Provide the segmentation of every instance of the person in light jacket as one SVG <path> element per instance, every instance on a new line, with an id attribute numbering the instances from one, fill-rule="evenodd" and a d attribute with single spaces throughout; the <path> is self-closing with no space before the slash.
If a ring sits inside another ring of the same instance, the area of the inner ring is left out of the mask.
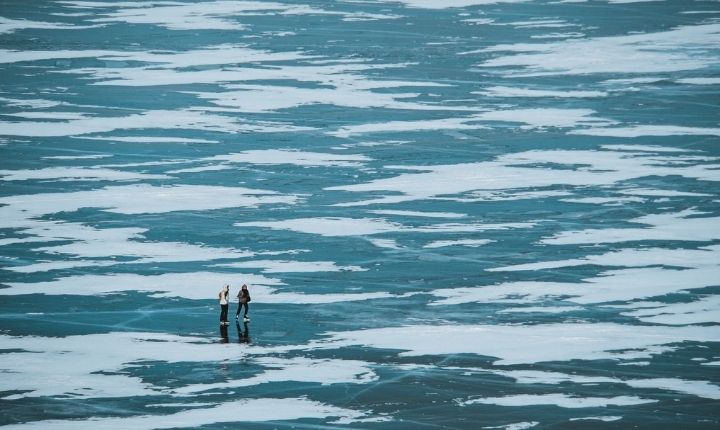
<path id="1" fill-rule="evenodd" d="M 227 320 L 229 303 L 228 301 L 229 293 L 229 285 L 226 285 L 219 293 L 219 300 L 221 312 L 220 313 L 220 325 L 227 325 L 229 324 Z"/>

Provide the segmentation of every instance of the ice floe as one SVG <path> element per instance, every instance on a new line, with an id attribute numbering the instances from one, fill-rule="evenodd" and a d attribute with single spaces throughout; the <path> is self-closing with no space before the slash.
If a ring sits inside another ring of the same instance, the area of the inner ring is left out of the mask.
<path id="1" fill-rule="evenodd" d="M 331 237 L 342 236 L 356 236 L 371 235 L 392 232 L 417 232 L 421 233 L 440 232 L 472 232 L 494 230 L 501 230 L 532 227 L 535 223 L 515 223 L 497 224 L 469 223 L 465 224 L 455 223 L 432 224 L 420 227 L 411 227 L 378 218 L 317 217 L 319 218 L 302 218 L 279 221 L 263 221 L 234 223 L 238 227 L 253 227 L 268 228 L 278 230 L 285 230 Z"/>
<path id="2" fill-rule="evenodd" d="M 342 423 L 351 423 L 364 418 L 367 414 L 359 411 L 333 406 L 303 398 L 262 398 L 258 399 L 246 399 L 221 403 L 211 408 L 196 408 L 170 414 L 114 417 L 106 418 L 91 418 L 83 420 L 53 420 L 33 421 L 5 426 L 7 430 L 36 428 L 54 430 L 113 428 L 127 427 L 147 429 L 193 428 L 220 423 L 279 421 L 307 419 L 325 419 L 332 418 Z"/>
<path id="3" fill-rule="evenodd" d="M 674 213 L 652 214 L 629 220 L 630 222 L 644 225 L 647 227 L 627 228 L 589 229 L 576 231 L 566 231 L 542 240 L 542 243 L 558 245 L 579 244 L 616 243 L 634 241 L 661 240 L 692 241 L 705 242 L 720 238 L 720 217 L 704 216 L 697 216 L 702 214 L 694 210 L 685 210 Z"/>
<path id="4" fill-rule="evenodd" d="M 19 30 L 28 29 L 48 29 L 61 30 L 61 29 L 76 30 L 100 27 L 103 25 L 98 25 L 80 26 L 71 24 L 54 22 L 48 22 L 32 21 L 24 19 L 12 19 L 5 17 L 0 17 L 0 34 L 5 33 L 12 33 Z"/>
<path id="5" fill-rule="evenodd" d="M 304 130 L 308 127 L 298 127 L 280 123 L 259 122 L 255 123 L 243 123 L 229 116 L 205 113 L 186 109 L 173 111 L 156 110 L 124 116 L 108 117 L 92 117 L 61 122 L 9 121 L 0 121 L 0 135 L 38 137 L 69 136 L 125 130 L 161 129 L 172 130 L 194 130 L 233 133 L 244 131 L 263 132 L 282 132 Z"/>
<path id="6" fill-rule="evenodd" d="M 368 270 L 358 266 L 353 265 L 349 266 L 338 266 L 335 262 L 329 261 L 309 261 L 311 262 L 299 261 L 269 260 L 254 260 L 248 261 L 220 264 L 216 265 L 220 267 L 245 268 L 259 268 L 265 273 L 302 273 L 325 272 L 354 271 L 363 271 Z"/>
<path id="7" fill-rule="evenodd" d="M 481 68 L 498 68 L 497 72 L 507 76 L 521 77 L 613 73 L 659 73 L 701 69 L 718 63 L 712 55 L 707 55 L 720 41 L 720 23 L 681 26 L 670 30 L 659 32 L 577 39 L 569 39 L 558 42 L 539 44 L 520 43 L 494 46 L 482 50 L 483 53 L 493 52 L 510 53 L 493 58 L 480 64 Z M 576 52 L 583 52 L 587 55 L 578 56 Z"/>
<path id="8" fill-rule="evenodd" d="M 163 174 L 151 174 L 131 172 L 99 168 L 71 167 L 51 167 L 47 168 L 26 170 L 0 170 L 0 181 L 50 180 L 49 179 L 68 181 L 136 181 L 158 179 L 167 179 L 171 177 Z"/>
<path id="9" fill-rule="evenodd" d="M 687 342 L 716 342 L 720 340 L 720 335 L 715 327 L 686 326 L 680 327 L 623 325 L 607 323 L 559 323 L 555 324 L 522 325 L 417 325 L 328 333 L 328 339 L 309 345 L 314 348 L 341 348 L 355 345 L 381 349 L 399 350 L 401 356 L 412 356 L 458 354 L 475 354 L 497 358 L 494 364 L 505 365 L 554 361 L 645 358 L 673 349 L 672 344 Z M 432 339 L 442 339 L 441 343 Z"/>
<path id="10" fill-rule="evenodd" d="M 518 198 L 515 193 L 526 193 L 532 188 L 543 188 L 563 185 L 584 187 L 606 185 L 648 176 L 678 176 L 716 182 L 720 180 L 720 171 L 705 162 L 718 160 L 716 158 L 672 153 L 660 155 L 644 152 L 626 152 L 605 149 L 596 151 L 588 150 L 539 150 L 505 154 L 492 161 L 443 165 L 409 166 L 388 166 L 393 168 L 415 171 L 368 182 L 330 187 L 325 189 L 358 192 L 385 192 L 389 194 L 370 200 L 346 203 L 342 205 L 364 205 L 378 203 L 394 203 L 417 200 L 441 198 L 462 201 L 480 192 L 510 191 L 509 199 Z M 683 216 L 660 215 L 644 218 L 640 222 L 653 222 L 659 216 L 658 222 Z M 682 222 L 700 224 L 711 220 L 706 218 L 702 221 L 690 219 Z M 541 192 L 558 193 L 556 189 Z"/>
<path id="11" fill-rule="evenodd" d="M 554 90 L 546 90 L 500 86 L 486 87 L 483 91 L 477 92 L 472 92 L 472 94 L 478 94 L 493 97 L 538 97 L 581 98 L 604 97 L 609 93 L 602 91 L 580 90 L 570 90 L 566 91 Z"/>
<path id="12" fill-rule="evenodd" d="M 194 300 L 216 300 L 217 291 L 224 285 L 229 284 L 233 292 L 243 283 L 248 284 L 252 291 L 253 301 L 267 303 L 318 304 L 368 300 L 393 297 L 390 293 L 383 292 L 361 293 L 363 292 L 315 294 L 278 291 L 278 287 L 285 284 L 280 280 L 255 274 L 231 272 L 192 272 L 190 273 L 170 273 L 159 275 L 118 274 L 100 275 L 85 275 L 65 277 L 52 281 L 32 283 L 19 283 L 13 282 L 3 283 L 9 288 L 0 288 L 0 295 L 18 295 L 29 294 L 93 296 L 111 294 L 123 294 L 129 292 L 144 292 L 155 298 L 178 297 Z"/>
<path id="13" fill-rule="evenodd" d="M 635 396 L 618 396 L 610 398 L 594 397 L 585 397 L 573 396 L 565 394 L 540 394 L 536 395 L 528 394 L 520 394 L 501 397 L 473 398 L 462 403 L 466 406 L 476 404 L 490 404 L 502 406 L 510 406 L 517 407 L 539 405 L 552 405 L 564 408 L 592 408 L 612 406 L 618 406 L 637 405 L 657 402 L 657 400 L 640 398 Z"/>

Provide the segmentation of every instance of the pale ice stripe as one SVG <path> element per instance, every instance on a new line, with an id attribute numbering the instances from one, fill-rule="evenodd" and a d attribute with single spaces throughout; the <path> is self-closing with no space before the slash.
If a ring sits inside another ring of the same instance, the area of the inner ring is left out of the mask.
<path id="1" fill-rule="evenodd" d="M 229 133 L 235 133 L 243 131 L 262 132 L 281 132 L 309 130 L 309 127 L 297 127 L 286 124 L 265 122 L 251 123 L 243 123 L 228 116 L 212 114 L 187 109 L 173 111 L 155 110 L 126 116 L 114 117 L 93 117 L 61 122 L 46 122 L 24 121 L 16 122 L 0 121 L 0 135 L 39 137 L 69 136 L 96 133 L 111 132 L 117 130 L 165 129 L 211 131 Z"/>
<path id="2" fill-rule="evenodd" d="M 641 77 L 637 78 L 633 78 L 611 79 L 603 81 L 601 83 L 608 84 L 638 84 L 653 83 L 660 82 L 666 80 L 666 78 L 660 77 Z"/>
<path id="3" fill-rule="evenodd" d="M 11 227 L 16 224 L 22 224 L 23 220 L 59 212 L 72 212 L 82 208 L 97 208 L 104 211 L 125 214 L 164 213 L 176 211 L 203 211 L 235 207 L 254 207 L 265 204 L 295 204 L 298 200 L 297 196 L 279 194 L 273 191 L 235 187 L 194 185 L 156 186 L 144 184 L 113 186 L 85 191 L 18 195 L 0 198 L 0 204 L 7 205 L 0 208 L 0 225 Z"/>
<path id="4" fill-rule="evenodd" d="M 672 197 L 712 197 L 712 194 L 702 193 L 688 192 L 672 190 L 653 189 L 643 188 L 635 188 L 631 189 L 619 190 L 618 193 L 620 194 L 655 197 L 655 196 Z"/>
<path id="5" fill-rule="evenodd" d="M 253 85 L 234 86 L 238 90 L 219 92 L 195 92 L 191 93 L 218 106 L 231 108 L 236 112 L 261 113 L 293 108 L 309 105 L 322 104 L 353 108 L 377 108 L 414 110 L 477 111 L 477 107 L 452 106 L 405 101 L 418 97 L 420 93 L 396 93 L 376 92 L 358 88 L 351 81 L 350 85 L 337 81 L 334 88 L 305 88 L 285 86 Z"/>
<path id="6" fill-rule="evenodd" d="M 237 168 L 233 166 L 221 164 L 216 165 L 200 166 L 199 167 L 169 170 L 165 173 L 172 174 L 191 173 L 195 173 L 213 171 L 232 170 Z"/>
<path id="7" fill-rule="evenodd" d="M 649 388 L 666 390 L 689 394 L 704 398 L 716 400 L 720 400 L 720 387 L 714 385 L 707 381 L 689 381 L 676 378 L 655 378 L 651 379 L 634 379 L 623 381 L 626 384 L 634 388 Z"/>
<path id="8" fill-rule="evenodd" d="M 627 228 L 588 229 L 584 230 L 562 232 L 548 238 L 543 239 L 540 243 L 560 245 L 581 244 L 617 243 L 646 240 L 668 240 L 705 242 L 720 238 L 720 217 L 696 217 L 702 214 L 690 209 L 675 213 L 652 214 L 629 220 L 629 222 L 643 225 L 646 227 Z"/>
<path id="9" fill-rule="evenodd" d="M 215 140 L 199 139 L 193 138 L 171 137 L 143 136 L 115 136 L 111 137 L 103 136 L 74 136 L 74 138 L 79 139 L 119 142 L 136 143 L 220 143 Z"/>
<path id="10" fill-rule="evenodd" d="M 371 210 L 367 212 L 382 215 L 389 215 L 408 216 L 417 217 L 440 218 L 463 218 L 467 216 L 467 214 L 447 212 L 428 212 L 416 211 L 394 210 Z"/>
<path id="11" fill-rule="evenodd" d="M 219 267 L 244 268 L 259 268 L 265 273 L 312 273 L 317 272 L 366 271 L 367 269 L 355 265 L 347 266 L 338 266 L 335 262 L 329 261 L 297 261 L 275 260 L 253 260 L 251 261 L 238 262 L 219 264 L 215 265 Z"/>
<path id="12" fill-rule="evenodd" d="M 565 33 L 551 33 L 540 35 L 531 35 L 530 37 L 533 39 L 559 39 L 580 38 L 585 36 L 585 33 L 575 32 L 567 32 Z"/>
<path id="13" fill-rule="evenodd" d="M 226 382 L 203 384 L 192 384 L 169 390 L 174 395 L 187 395 L 200 392 L 219 389 L 246 387 L 275 382 L 300 382 L 319 383 L 323 385 L 356 383 L 361 384 L 369 383 L 378 380 L 378 375 L 368 367 L 368 362 L 353 360 L 327 359 L 314 359 L 303 357 L 288 358 L 266 357 L 258 357 L 252 361 L 267 368 L 263 373 L 243 379 L 233 379 Z"/>
<path id="14" fill-rule="evenodd" d="M 581 98 L 604 97 L 609 93 L 602 91 L 593 91 L 571 90 L 566 91 L 548 90 L 542 90 L 523 88 L 499 86 L 488 87 L 481 91 L 470 93 L 494 97 L 536 97 Z"/>
<path id="15" fill-rule="evenodd" d="M 32 397 L 72 396 L 76 398 L 99 398 L 130 397 L 167 394 L 182 395 L 211 389 L 253 386 L 266 383 L 290 381 L 311 382 L 323 384 L 349 383 L 364 384 L 377 380 L 377 376 L 368 363 L 359 360 L 265 357 L 256 355 L 284 351 L 280 349 L 257 347 L 249 344 L 241 348 L 217 345 L 215 339 L 154 333 L 111 332 L 105 333 L 61 337 L 17 336 L 0 335 L 0 347 L 11 352 L 6 353 L 0 366 L 5 376 L 0 382 L 1 392 L 24 391 L 16 394 L 7 394 L 2 398 L 10 400 Z M 190 362 L 199 363 L 236 361 L 241 358 L 253 362 L 264 370 L 250 377 L 217 384 L 194 384 L 173 388 L 146 383 L 124 371 L 140 363 L 158 361 L 166 363 Z"/>
<path id="16" fill-rule="evenodd" d="M 582 197 L 580 198 L 570 198 L 562 199 L 559 201 L 571 203 L 590 204 L 594 204 L 610 206 L 620 206 L 625 204 L 634 202 L 639 203 L 643 203 L 647 200 L 639 197 Z"/>
<path id="17" fill-rule="evenodd" d="M 116 417 L 92 418 L 81 420 L 54 420 L 36 421 L 4 426 L 4 430 L 25 429 L 36 428 L 46 430 L 77 430 L 118 429 L 122 428 L 145 429 L 196 428 L 207 425 L 221 423 L 277 421 L 336 418 L 348 424 L 365 417 L 366 413 L 324 404 L 304 398 L 274 398 L 246 399 L 222 403 L 212 408 L 197 408 L 166 415 L 148 415 Z"/>
<path id="18" fill-rule="evenodd" d="M 28 237 L 5 239 L 0 242 L 0 246 L 19 243 L 45 243 L 59 241 L 70 243 L 33 248 L 33 251 L 50 254 L 73 255 L 73 260 L 42 262 L 20 266 L 9 266 L 7 270 L 24 273 L 29 273 L 76 267 L 95 267 L 128 264 L 142 264 L 164 262 L 181 262 L 244 258 L 254 256 L 253 252 L 227 248 L 216 248 L 179 242 L 165 242 L 147 241 L 142 234 L 147 230 L 139 228 L 119 228 L 101 229 L 77 223 L 33 219 L 13 225 L 19 233 Z M 93 258 L 94 260 L 76 260 L 79 258 Z M 117 259 L 124 256 L 128 259 Z"/>
<path id="19" fill-rule="evenodd" d="M 624 417 L 620 416 L 589 416 L 591 417 L 570 418 L 570 421 L 594 420 L 602 421 L 607 422 L 611 422 L 620 420 Z"/>
<path id="20" fill-rule="evenodd" d="M 495 365 L 527 364 L 554 361 L 645 358 L 673 349 L 666 345 L 682 342 L 720 342 L 720 332 L 714 327 L 686 326 L 678 327 L 625 325 L 605 323 L 563 323 L 559 324 L 518 325 L 423 325 L 392 327 L 329 333 L 326 340 L 310 344 L 311 348 L 333 349 L 356 346 L 403 351 L 399 356 L 412 356 L 462 354 L 478 354 L 497 358 Z M 428 339 L 442 339 L 442 342 L 429 342 Z"/>
<path id="21" fill-rule="evenodd" d="M 49 168 L 26 170 L 0 170 L 0 181 L 46 180 L 51 179 L 67 181 L 136 181 L 158 179 L 167 179 L 172 177 L 162 174 L 150 174 L 98 168 L 72 167 L 49 167 Z"/>
<path id="22" fill-rule="evenodd" d="M 577 24 L 568 23 L 567 21 L 555 19 L 536 19 L 538 20 L 520 21 L 516 21 L 504 23 L 494 23 L 494 25 L 508 26 L 512 26 L 518 28 L 558 28 L 578 26 Z"/>
<path id="23" fill-rule="evenodd" d="M 359 154 L 339 154 L 312 152 L 289 149 L 268 149 L 266 150 L 250 150 L 237 153 L 226 154 L 200 159 L 200 161 L 220 161 L 230 163 L 244 163 L 262 165 L 268 165 L 291 164 L 301 166 L 336 167 L 359 167 L 372 159 L 366 156 Z"/>
<path id="24" fill-rule="evenodd" d="M 395 240 L 391 239 L 371 238 L 367 238 L 367 241 L 377 247 L 382 248 L 397 250 L 403 249 Z"/>
<path id="25" fill-rule="evenodd" d="M 618 151 L 630 151 L 665 153 L 671 153 L 694 152 L 694 150 L 690 149 L 678 148 L 661 146 L 653 145 L 629 145 L 615 144 L 613 145 L 601 145 L 601 148 L 609 150 Z"/>
<path id="26" fill-rule="evenodd" d="M 715 85 L 720 84 L 720 78 L 685 78 L 677 80 L 678 83 L 690 84 L 695 85 Z"/>
<path id="27" fill-rule="evenodd" d="M 477 247 L 485 245 L 489 243 L 495 242 L 494 240 L 482 239 L 461 239 L 459 240 L 444 240 L 434 241 L 427 244 L 422 247 L 425 248 L 438 248 L 452 246 L 456 246 Z"/>
<path id="28" fill-rule="evenodd" d="M 527 281 L 510 282 L 493 285 L 439 289 L 432 291 L 431 294 L 441 299 L 429 304 L 434 306 L 443 305 L 455 305 L 467 303 L 516 303 L 531 304 L 545 301 L 550 298 L 556 300 L 562 298 L 571 304 L 590 304 L 645 299 L 717 285 L 714 279 L 720 279 L 720 264 L 682 270 L 652 267 L 615 270 L 604 272 L 596 277 L 584 279 L 581 283 Z"/>
<path id="29" fill-rule="evenodd" d="M 388 192 L 386 196 L 358 202 L 342 203 L 342 205 L 365 205 L 377 203 L 389 203 L 440 198 L 464 201 L 463 196 L 451 197 L 460 194 L 486 191 L 511 190 L 550 187 L 562 185 L 583 187 L 609 185 L 637 178 L 653 176 L 680 176 L 708 181 L 720 181 L 720 171 L 711 165 L 697 164 L 701 161 L 717 161 L 717 157 L 699 160 L 695 157 L 671 154 L 660 156 L 654 154 L 601 150 L 536 150 L 502 155 L 493 160 L 483 162 L 442 165 L 410 166 L 387 166 L 392 168 L 417 171 L 363 183 L 330 187 L 325 189 L 358 192 Z M 547 166 L 554 164 L 569 167 L 565 169 L 557 169 Z"/>
<path id="30" fill-rule="evenodd" d="M 330 237 L 371 235 L 392 232 L 416 232 L 420 233 L 443 232 L 469 232 L 493 230 L 503 230 L 517 228 L 528 228 L 534 226 L 534 223 L 485 224 L 479 223 L 457 224 L 437 224 L 418 227 L 410 227 L 383 219 L 371 218 L 317 217 L 319 218 L 303 218 L 278 221 L 263 221 L 234 223 L 238 227 L 253 227 L 268 228 L 276 230 L 286 230 L 303 233 L 313 234 Z"/>
<path id="31" fill-rule="evenodd" d="M 111 294 L 120 294 L 132 291 L 147 292 L 154 298 L 179 297 L 194 300 L 216 300 L 219 289 L 226 284 L 230 284 L 233 295 L 242 283 L 249 284 L 254 302 L 281 304 L 320 304 L 369 300 L 395 297 L 388 292 L 364 293 L 348 293 L 308 294 L 279 291 L 273 287 L 283 285 L 280 280 L 259 275 L 243 273 L 201 272 L 177 274 L 173 273 L 146 276 L 133 274 L 99 275 L 85 275 L 60 278 L 53 281 L 34 283 L 5 283 L 9 288 L 0 288 L 0 296 L 32 294 L 93 296 Z"/>
<path id="32" fill-rule="evenodd" d="M 45 156 L 41 159 L 60 160 L 73 160 L 94 159 L 109 158 L 114 156 L 111 154 L 96 154 L 92 155 L 79 155 L 57 156 Z"/>
<path id="33" fill-rule="evenodd" d="M 521 3 L 529 0 L 396 0 L 409 7 L 431 9 L 462 8 L 470 6 L 491 5 L 505 3 Z M 397 2 L 394 0 L 381 0 L 385 2 Z"/>
<path id="34" fill-rule="evenodd" d="M 661 304 L 658 306 L 650 308 L 645 308 L 623 313 L 623 315 L 634 317 L 646 323 L 672 325 L 700 324 L 707 323 L 720 323 L 720 296 L 705 296 L 698 300 L 687 303 L 681 303 Z"/>
<path id="35" fill-rule="evenodd" d="M 698 268 L 704 266 L 718 265 L 720 260 L 720 244 L 696 249 L 639 248 L 630 248 L 611 251 L 603 254 L 586 256 L 581 258 L 520 264 L 486 269 L 491 272 L 504 271 L 540 270 L 593 264 L 603 266 L 636 267 L 659 265 L 690 268 Z"/>
<path id="36" fill-rule="evenodd" d="M 82 119 L 89 118 L 89 114 L 80 112 L 71 112 L 49 111 L 43 112 L 25 112 L 7 113 L 3 115 L 22 118 L 29 119 L 41 119 L 64 120 L 78 120 Z"/>
<path id="37" fill-rule="evenodd" d="M 650 388 L 687 394 L 715 400 L 720 399 L 720 387 L 704 380 L 687 380 L 676 378 L 625 379 L 609 377 L 588 376 L 555 372 L 520 370 L 511 370 L 507 371 L 497 370 L 486 370 L 492 373 L 511 378 L 521 384 L 560 384 L 566 382 L 577 384 L 620 384 L 635 388 Z"/>
<path id="38" fill-rule="evenodd" d="M 95 22 L 123 22 L 133 24 L 155 24 L 171 30 L 200 30 L 204 29 L 223 30 L 248 30 L 248 26 L 232 18 L 248 16 L 266 15 L 270 16 L 283 15 L 325 15 L 340 16 L 345 21 L 359 21 L 397 18 L 400 16 L 385 14 L 373 14 L 358 12 L 341 12 L 315 8 L 307 5 L 297 5 L 274 2 L 242 1 L 211 1 L 200 4 L 169 2 L 151 3 L 147 2 L 127 3 L 64 1 L 69 7 L 89 8 L 115 8 L 116 11 L 103 13 L 100 18 L 91 19 Z"/>
<path id="39" fill-rule="evenodd" d="M 208 54 L 200 52 L 187 58 L 175 58 L 182 54 L 166 54 L 162 57 L 155 59 L 151 57 L 146 60 L 153 63 L 160 62 L 162 67 L 156 67 L 90 68 L 70 69 L 62 73 L 87 75 L 96 80 L 90 85 L 141 86 L 216 83 L 286 80 L 315 83 L 333 88 L 341 87 L 362 90 L 418 86 L 423 87 L 446 87 L 447 84 L 419 81 L 372 80 L 358 73 L 365 71 L 408 67 L 406 63 L 388 64 L 365 64 L 349 59 L 328 63 L 306 61 L 307 65 L 272 65 L 272 67 L 236 67 L 227 66 L 220 69 L 214 69 L 190 71 L 180 70 L 190 66 L 183 63 L 196 62 L 206 66 L 202 62 L 223 64 L 229 57 L 223 56 L 216 58 L 210 49 L 209 58 L 205 58 Z M 237 87 L 227 83 L 224 88 L 231 90 Z M 287 56 L 295 53 L 277 53 Z M 257 59 L 253 64 L 263 61 Z"/>
<path id="40" fill-rule="evenodd" d="M 609 137 L 628 137 L 626 138 L 649 136 L 670 136 L 693 135 L 701 135 L 720 136 L 720 128 L 702 127 L 694 127 L 670 125 L 640 125 L 628 127 L 607 127 L 583 129 L 574 130 L 567 132 L 570 134 Z"/>
<path id="41" fill-rule="evenodd" d="M 517 407 L 522 407 L 538 405 L 552 405 L 564 408 L 592 408 L 612 406 L 624 406 L 637 405 L 657 402 L 657 400 L 645 399 L 634 396 L 618 396 L 610 398 L 594 397 L 580 397 L 563 394 L 540 394 L 536 395 L 526 394 L 519 394 L 500 397 L 491 397 L 471 399 L 463 402 L 463 405 L 484 404 L 490 404 L 502 406 Z"/>
<path id="42" fill-rule="evenodd" d="M 41 99 L 15 99 L 0 97 L 0 101 L 6 104 L 6 106 L 13 107 L 19 107 L 35 109 L 39 109 L 50 108 L 65 104 L 66 103 L 60 102 Z M 0 62 L 2 62 L 2 56 L 0 56 Z"/>
<path id="43" fill-rule="evenodd" d="M 511 53 L 487 60 L 478 66 L 484 68 L 503 68 L 496 71 L 506 76 L 522 77 L 562 75 L 576 75 L 606 73 L 660 73 L 702 69 L 719 63 L 711 54 L 711 50 L 720 43 L 720 24 L 713 23 L 690 26 L 682 26 L 666 31 L 647 33 L 579 39 L 569 39 L 552 43 L 538 44 L 519 43 L 493 46 L 480 51 Z M 585 52 L 580 57 L 577 52 Z"/>
<path id="44" fill-rule="evenodd" d="M 523 430 L 535 427 L 540 423 L 536 421 L 532 421 L 530 422 L 521 422 L 504 425 L 498 426 L 488 426 L 480 427 L 483 429 L 493 429 L 516 430 Z"/>
<path id="45" fill-rule="evenodd" d="M 41 262 L 20 266 L 11 266 L 4 268 L 6 270 L 18 273 L 35 273 L 83 267 L 107 267 L 119 264 L 125 264 L 124 262 L 112 261 L 84 260 L 66 260 L 62 261 L 51 261 Z M 128 264 L 137 263 L 134 261 L 128 262 Z M 42 238 L 38 240 L 45 241 Z"/>
<path id="46" fill-rule="evenodd" d="M 700 363 L 703 365 L 716 366 L 720 366 L 720 361 L 712 361 L 714 362 L 710 362 Z"/>
<path id="47" fill-rule="evenodd" d="M 542 306 L 540 307 L 531 307 L 509 308 L 498 311 L 498 313 L 549 313 L 556 314 L 560 313 L 569 312 L 580 311 L 584 309 L 584 308 L 576 306 Z"/>
<path id="48" fill-rule="evenodd" d="M 420 121 L 396 121 L 381 123 L 371 123 L 352 126 L 344 126 L 333 132 L 327 133 L 339 137 L 349 137 L 359 134 L 386 132 L 437 130 L 451 129 L 468 130 L 488 128 L 488 125 L 477 124 L 480 122 L 500 122 L 519 123 L 521 129 L 528 129 L 549 127 L 566 128 L 581 126 L 605 126 L 614 124 L 616 122 L 603 118 L 591 116 L 596 112 L 590 109 L 531 108 L 525 109 L 501 110 L 484 112 L 470 116 Z"/>
<path id="49" fill-rule="evenodd" d="M 101 27 L 104 25 L 77 26 L 72 24 L 52 22 L 48 22 L 32 21 L 23 19 L 17 20 L 0 16 L 0 34 L 5 33 L 12 33 L 18 30 L 29 29 L 41 29 L 64 30 L 62 29 L 75 30 Z"/>

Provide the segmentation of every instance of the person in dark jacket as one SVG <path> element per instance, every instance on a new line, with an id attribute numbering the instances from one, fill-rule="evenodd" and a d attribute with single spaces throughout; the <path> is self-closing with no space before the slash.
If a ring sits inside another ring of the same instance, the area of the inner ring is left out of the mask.
<path id="1" fill-rule="evenodd" d="M 250 294 L 247 285 L 243 284 L 237 296 L 238 298 L 238 306 L 236 314 L 236 319 L 239 319 L 239 314 L 244 306 L 244 313 L 243 322 L 249 322 L 250 320 L 248 316 L 249 308 L 249 303 L 251 300 Z"/>

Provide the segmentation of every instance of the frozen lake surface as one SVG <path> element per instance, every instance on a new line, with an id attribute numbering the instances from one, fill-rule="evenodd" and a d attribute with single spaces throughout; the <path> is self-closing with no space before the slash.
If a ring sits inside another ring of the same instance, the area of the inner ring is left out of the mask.
<path id="1" fill-rule="evenodd" d="M 720 418 L 720 2 L 709 0 L 541 0 L 151 1 L 6 1 L 0 4 L 0 423 L 2 429 L 206 428 L 279 429 L 557 429 L 592 428 L 718 429 Z M 250 323 L 234 323 L 236 301 L 230 305 L 231 326 L 219 327 L 218 291 L 229 283 L 233 298 L 244 282 L 251 288 Z"/>

